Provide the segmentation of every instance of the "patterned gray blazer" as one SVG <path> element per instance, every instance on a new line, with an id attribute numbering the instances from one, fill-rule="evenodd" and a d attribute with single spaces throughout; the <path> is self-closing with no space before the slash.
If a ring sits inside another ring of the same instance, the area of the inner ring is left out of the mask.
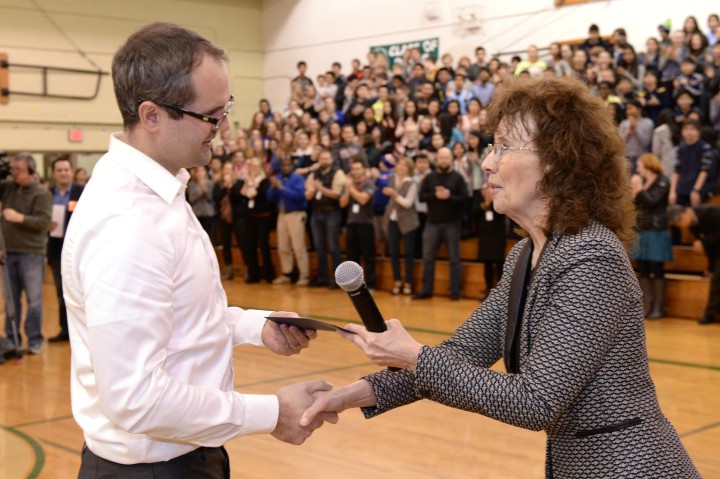
<path id="1" fill-rule="evenodd" d="M 547 432 L 546 476 L 557 478 L 700 478 L 673 427 L 660 410 L 648 366 L 641 294 L 636 277 L 622 244 L 610 230 L 596 223 L 571 236 L 554 236 L 550 238 L 529 287 L 520 334 L 520 373 L 508 374 L 487 369 L 502 357 L 511 277 L 520 251 L 527 239 L 515 246 L 506 260 L 502 279 L 486 300 L 448 340 L 437 346 L 422 348 L 415 373 L 405 370 L 395 373 L 385 370 L 366 377 L 372 385 L 378 400 L 377 407 L 363 409 L 368 418 L 400 406 L 425 398 L 456 408 L 478 413 L 515 426 Z"/>

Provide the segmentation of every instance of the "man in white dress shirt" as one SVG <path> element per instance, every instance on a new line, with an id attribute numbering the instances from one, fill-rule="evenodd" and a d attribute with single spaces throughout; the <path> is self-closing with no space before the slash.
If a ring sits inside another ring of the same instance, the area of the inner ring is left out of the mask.
<path id="1" fill-rule="evenodd" d="M 271 432 L 277 439 L 300 445 L 322 421 L 300 429 L 299 417 L 313 399 L 313 393 L 331 386 L 319 380 L 283 387 L 274 395 L 248 395 L 233 391 L 232 347 L 241 344 L 264 345 L 281 356 L 299 353 L 316 333 L 278 325 L 264 318 L 273 312 L 228 307 L 213 246 L 184 198 L 189 175 L 185 168 L 206 166 L 211 157 L 211 143 L 217 132 L 229 129 L 227 118 L 232 102 L 224 52 L 197 34 L 175 25 L 152 24 L 133 34 L 114 56 L 112 70 L 115 93 L 123 117 L 124 133 L 111 136 L 109 151 L 99 162 L 68 227 L 62 257 L 62 271 L 72 350 L 71 392 L 74 417 L 84 431 L 85 443 L 79 477 L 229 478 L 229 462 L 223 444 L 236 436 Z M 324 420 L 335 422 L 338 416 L 327 416 Z"/>

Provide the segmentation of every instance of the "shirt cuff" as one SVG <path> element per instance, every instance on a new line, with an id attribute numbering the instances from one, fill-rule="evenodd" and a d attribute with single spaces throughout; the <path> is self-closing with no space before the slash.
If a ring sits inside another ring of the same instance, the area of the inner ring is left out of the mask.
<path id="1" fill-rule="evenodd" d="M 243 435 L 262 433 L 269 433 L 273 432 L 277 424 L 279 412 L 279 402 L 277 396 L 273 395 L 254 395 L 242 394 L 245 405 L 244 412 L 245 414 L 242 427 Z"/>
<path id="2" fill-rule="evenodd" d="M 235 346 L 243 344 L 249 344 L 257 346 L 264 346 L 262 339 L 262 330 L 267 318 L 274 311 L 256 310 L 245 310 L 235 307 L 229 307 L 227 311 L 229 321 L 232 325 L 233 337 L 233 343 Z"/>

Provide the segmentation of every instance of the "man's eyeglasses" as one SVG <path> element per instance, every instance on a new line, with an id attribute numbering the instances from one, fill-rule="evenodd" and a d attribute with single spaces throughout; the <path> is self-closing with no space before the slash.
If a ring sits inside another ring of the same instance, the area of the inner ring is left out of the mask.
<path id="1" fill-rule="evenodd" d="M 509 151 L 520 151 L 524 150 L 529 151 L 536 151 L 539 149 L 533 147 L 529 148 L 524 146 L 522 147 L 511 147 L 505 144 L 488 144 L 487 148 L 488 154 L 493 151 L 495 155 L 495 162 L 498 163 L 501 161 L 504 152 Z"/>
<path id="2" fill-rule="evenodd" d="M 232 94 L 221 117 L 217 118 L 195 112 L 178 106 L 158 103 L 158 105 L 164 108 L 170 109 L 208 123 L 212 124 L 212 131 L 217 131 L 221 127 L 222 123 L 227 117 L 234 103 L 234 97 Z"/>

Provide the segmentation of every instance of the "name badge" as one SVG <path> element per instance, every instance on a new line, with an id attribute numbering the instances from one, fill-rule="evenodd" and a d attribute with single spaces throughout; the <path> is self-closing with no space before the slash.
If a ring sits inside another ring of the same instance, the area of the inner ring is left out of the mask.
<path id="1" fill-rule="evenodd" d="M 485 212 L 485 220 L 489 222 L 493 221 L 494 219 L 494 214 L 492 210 L 489 210 Z"/>
<path id="2" fill-rule="evenodd" d="M 356 203 L 352 205 L 352 209 L 351 210 L 353 214 L 358 214 L 360 211 L 360 205 L 357 203 Z"/>
<path id="3" fill-rule="evenodd" d="M 317 200 L 321 200 L 322 198 L 322 193 L 321 191 L 317 191 L 316 196 L 315 194 L 315 199 Z"/>
<path id="4" fill-rule="evenodd" d="M 250 199 L 248 203 L 248 207 L 249 209 L 253 209 L 255 205 L 254 199 Z"/>

